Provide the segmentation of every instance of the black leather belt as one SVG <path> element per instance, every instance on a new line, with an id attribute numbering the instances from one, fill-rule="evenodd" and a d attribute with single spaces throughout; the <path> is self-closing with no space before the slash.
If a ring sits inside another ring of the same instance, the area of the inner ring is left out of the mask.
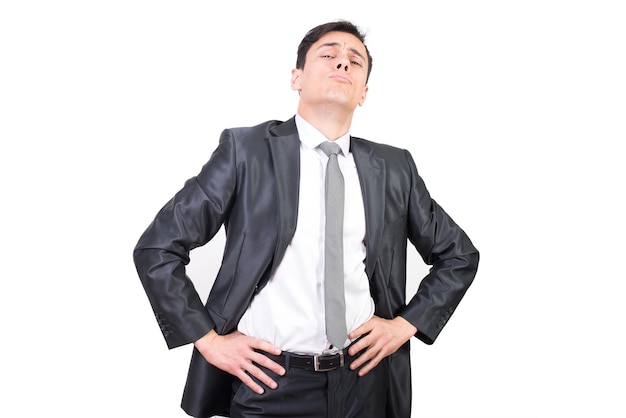
<path id="1" fill-rule="evenodd" d="M 348 349 L 346 348 L 336 353 L 313 355 L 307 355 L 284 352 L 279 355 L 268 355 L 269 358 L 286 367 L 294 367 L 319 372 L 325 372 L 346 366 L 346 359 L 353 356 L 348 356 Z"/>

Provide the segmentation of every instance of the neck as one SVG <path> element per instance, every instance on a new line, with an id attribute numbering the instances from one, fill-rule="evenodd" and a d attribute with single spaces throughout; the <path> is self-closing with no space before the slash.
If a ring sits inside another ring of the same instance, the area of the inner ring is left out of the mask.
<path id="1" fill-rule="evenodd" d="M 318 130 L 328 139 L 333 141 L 339 138 L 349 132 L 353 115 L 353 111 L 347 112 L 342 108 L 334 106 L 330 106 L 310 108 L 304 105 L 301 101 L 298 107 L 298 114 L 309 123 Z"/>

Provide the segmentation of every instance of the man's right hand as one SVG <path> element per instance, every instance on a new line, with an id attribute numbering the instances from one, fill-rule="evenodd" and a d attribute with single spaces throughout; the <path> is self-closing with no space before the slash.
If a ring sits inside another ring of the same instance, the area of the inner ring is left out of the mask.
<path id="1" fill-rule="evenodd" d="M 220 335 L 212 330 L 195 342 L 195 346 L 205 359 L 212 365 L 237 377 L 247 386 L 256 393 L 262 394 L 265 390 L 251 377 L 255 378 L 274 390 L 278 384 L 264 372 L 257 364 L 270 370 L 281 376 L 285 374 L 285 369 L 280 365 L 256 350 L 276 355 L 281 354 L 281 349 L 266 341 L 248 336 L 238 331 L 225 335 Z"/>

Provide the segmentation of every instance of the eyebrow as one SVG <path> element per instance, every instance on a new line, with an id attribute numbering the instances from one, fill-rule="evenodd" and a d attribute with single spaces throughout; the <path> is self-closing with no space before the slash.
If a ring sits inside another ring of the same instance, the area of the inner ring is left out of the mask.
<path id="1" fill-rule="evenodd" d="M 317 49 L 318 51 L 323 48 L 326 47 L 341 47 L 342 45 L 341 43 L 337 42 L 330 42 L 320 45 Z M 356 49 L 352 47 L 347 48 L 353 53 L 358 56 L 362 59 L 366 61 L 367 61 L 363 55 Z"/>

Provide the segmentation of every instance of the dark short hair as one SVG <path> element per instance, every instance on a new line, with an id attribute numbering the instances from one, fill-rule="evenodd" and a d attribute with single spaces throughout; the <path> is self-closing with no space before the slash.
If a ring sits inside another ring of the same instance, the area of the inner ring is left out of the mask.
<path id="1" fill-rule="evenodd" d="M 330 32 L 343 32 L 351 34 L 358 38 L 363 44 L 367 53 L 368 62 L 367 79 L 368 81 L 372 68 L 372 58 L 368 48 L 365 42 L 365 34 L 355 25 L 348 21 L 340 20 L 320 25 L 310 30 L 302 40 L 298 48 L 296 66 L 297 69 L 303 69 L 306 61 L 306 55 L 314 43 L 318 41 L 321 37 Z"/>

